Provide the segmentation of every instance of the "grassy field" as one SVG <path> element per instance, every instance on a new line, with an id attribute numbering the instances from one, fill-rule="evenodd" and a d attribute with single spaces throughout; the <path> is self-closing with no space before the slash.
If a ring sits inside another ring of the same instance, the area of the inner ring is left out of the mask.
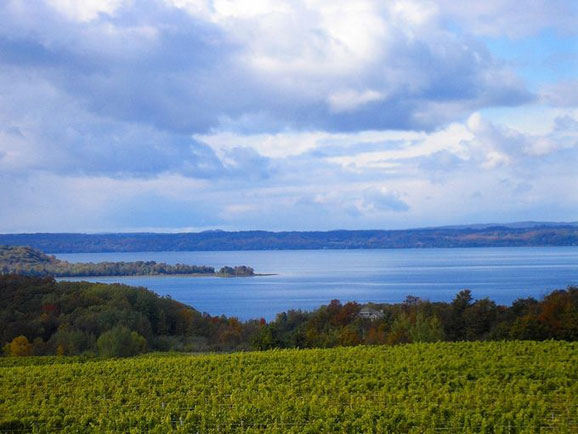
<path id="1" fill-rule="evenodd" d="M 398 432 L 499 433 L 578 432 L 578 344 L 561 342 L 458 343 L 416 344 L 390 347 L 356 347 L 319 350 L 291 350 L 213 355 L 152 355 L 129 359 L 31 358 L 0 358 L 0 432 L 203 432 L 310 432 Z"/>

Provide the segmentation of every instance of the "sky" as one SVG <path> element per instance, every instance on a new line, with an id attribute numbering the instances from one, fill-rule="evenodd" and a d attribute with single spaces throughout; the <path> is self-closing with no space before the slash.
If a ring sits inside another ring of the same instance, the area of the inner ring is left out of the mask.
<path id="1" fill-rule="evenodd" d="M 578 221 L 578 1 L 567 0 L 473 0 L 467 3 L 445 0 L 1 0 L 0 11 L 0 232 L 173 232 L 209 230 L 278 230 L 389 229 L 491 222 Z"/>

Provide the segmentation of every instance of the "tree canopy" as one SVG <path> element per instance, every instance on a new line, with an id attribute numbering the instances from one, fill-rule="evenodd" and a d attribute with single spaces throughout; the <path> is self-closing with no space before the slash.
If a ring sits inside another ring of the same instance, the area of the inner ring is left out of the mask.
<path id="1" fill-rule="evenodd" d="M 366 304 L 375 315 L 365 316 L 359 314 L 363 306 L 354 302 L 342 303 L 337 299 L 313 311 L 290 310 L 279 314 L 270 322 L 258 318 L 247 321 L 202 313 L 191 307 L 166 297 L 161 297 L 150 290 L 118 284 L 56 281 L 49 277 L 29 277 L 17 275 L 2 275 L 0 279 L 0 342 L 7 356 L 54 354 L 66 355 L 81 354 L 99 354 L 105 356 L 125 356 L 147 351 L 223 351 L 280 348 L 303 348 L 447 341 L 500 340 L 540 340 L 551 339 L 578 341 L 578 287 L 553 291 L 541 300 L 530 298 L 518 299 L 510 306 L 501 306 L 487 298 L 475 300 L 469 290 L 462 290 L 450 303 L 432 302 L 409 296 L 402 304 Z"/>

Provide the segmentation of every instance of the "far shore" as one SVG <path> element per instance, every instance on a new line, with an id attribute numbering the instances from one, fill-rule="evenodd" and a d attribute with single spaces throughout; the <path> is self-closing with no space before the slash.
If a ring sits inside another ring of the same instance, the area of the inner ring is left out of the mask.
<path id="1" fill-rule="evenodd" d="M 106 278 L 120 277 L 127 278 L 156 277 L 181 277 L 185 278 L 196 277 L 234 278 L 245 278 L 258 277 L 275 276 L 279 274 L 275 273 L 256 273 L 252 275 L 245 276 L 225 275 L 220 274 L 216 273 L 197 273 L 195 274 L 152 274 L 130 275 L 99 275 L 93 276 L 89 275 L 83 276 L 53 276 L 57 279 L 76 279 L 91 278 L 89 279 Z"/>

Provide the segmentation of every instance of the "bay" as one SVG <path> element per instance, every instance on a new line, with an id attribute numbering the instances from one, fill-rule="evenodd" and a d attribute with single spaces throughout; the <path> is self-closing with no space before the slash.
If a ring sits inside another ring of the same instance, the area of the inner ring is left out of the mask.
<path id="1" fill-rule="evenodd" d="M 402 302 L 408 294 L 434 301 L 450 301 L 460 289 L 470 288 L 475 299 L 488 297 L 500 304 L 509 304 L 517 298 L 530 296 L 538 298 L 555 289 L 563 289 L 570 285 L 578 285 L 578 247 L 532 247 L 526 248 L 409 249 L 383 250 L 328 250 L 145 252 L 57 254 L 58 258 L 73 262 L 125 261 L 150 260 L 172 264 L 180 263 L 220 267 L 224 265 L 249 265 L 258 273 L 275 273 L 270 276 L 258 276 L 247 278 L 232 278 L 169 276 L 105 277 L 73 279 L 110 283 L 115 282 L 148 288 L 161 295 L 168 295 L 201 311 L 216 315 L 235 316 L 242 319 L 260 318 L 273 319 L 277 313 L 291 309 L 312 310 L 335 299 L 346 301 L 389 303 Z"/>

